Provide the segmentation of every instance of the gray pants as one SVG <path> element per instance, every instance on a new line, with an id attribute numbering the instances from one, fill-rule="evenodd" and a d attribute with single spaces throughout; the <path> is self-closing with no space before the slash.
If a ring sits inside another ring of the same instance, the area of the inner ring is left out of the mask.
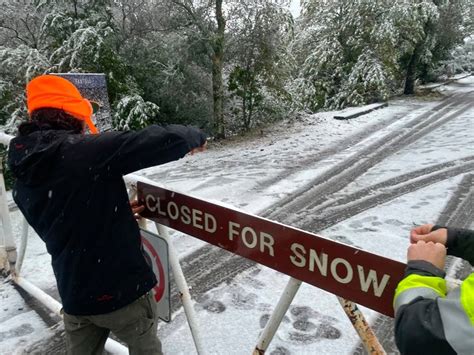
<path id="1" fill-rule="evenodd" d="M 75 316 L 64 313 L 64 321 L 65 325 L 68 354 L 74 355 L 103 354 L 104 346 L 111 330 L 116 337 L 127 344 L 131 355 L 162 355 L 161 344 L 157 336 L 157 312 L 156 305 L 151 291 L 130 304 L 116 311 L 106 314 L 87 316 Z"/>

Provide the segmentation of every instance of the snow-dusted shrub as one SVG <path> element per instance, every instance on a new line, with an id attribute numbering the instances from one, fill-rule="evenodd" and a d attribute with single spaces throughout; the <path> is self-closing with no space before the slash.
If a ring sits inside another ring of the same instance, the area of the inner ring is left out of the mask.
<path id="1" fill-rule="evenodd" d="M 348 106 L 358 106 L 363 104 L 386 100 L 389 94 L 388 85 L 390 78 L 384 66 L 371 49 L 366 49 L 359 57 L 352 69 L 347 79 L 343 84 L 338 94 L 327 100 L 327 106 L 330 107 L 340 108 Z"/>
<path id="2" fill-rule="evenodd" d="M 29 47 L 25 45 L 21 45 L 15 48 L 0 47 L 0 123 L 4 126 L 3 130 L 9 133 L 14 133 L 18 122 L 22 121 L 26 116 L 26 110 L 24 102 L 24 91 L 26 84 L 31 78 L 43 73 L 48 70 L 50 64 L 46 57 L 37 49 Z"/>
<path id="3" fill-rule="evenodd" d="M 122 98 L 118 101 L 115 107 L 115 112 L 113 118 L 115 128 L 122 130 L 134 130 L 142 128 L 148 125 L 153 118 L 159 113 L 159 108 L 155 103 L 144 101 L 140 95 L 134 94 Z"/>
<path id="4" fill-rule="evenodd" d="M 33 77 L 46 71 L 50 67 L 50 63 L 44 54 L 37 49 L 29 47 L 25 45 L 21 45 L 15 48 L 0 47 L 0 61 L 2 77 L 7 77 L 13 81 L 21 81 L 25 83 Z"/>
<path id="5" fill-rule="evenodd" d="M 88 26 L 75 30 L 60 47 L 53 52 L 51 56 L 51 62 L 53 62 L 58 71 L 83 71 L 99 69 L 103 63 L 108 60 L 107 56 L 115 56 L 111 49 L 111 45 L 108 40 L 114 31 L 104 22 L 100 22 L 94 26 Z"/>
<path id="6" fill-rule="evenodd" d="M 450 76 L 460 73 L 470 73 L 474 72 L 474 35 L 464 38 L 464 44 L 457 47 L 452 51 L 449 59 L 440 63 L 440 66 L 435 73 L 439 76 L 443 75 Z"/>

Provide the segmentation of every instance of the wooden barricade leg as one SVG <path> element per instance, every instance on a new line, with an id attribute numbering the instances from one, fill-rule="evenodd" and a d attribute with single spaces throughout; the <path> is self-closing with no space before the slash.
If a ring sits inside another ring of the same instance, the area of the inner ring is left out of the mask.
<path id="1" fill-rule="evenodd" d="M 356 304 L 350 301 L 340 297 L 337 297 L 346 314 L 351 322 L 354 328 L 357 332 L 363 344 L 367 351 L 371 355 L 382 355 L 386 354 L 378 339 L 362 313 L 359 309 Z"/>

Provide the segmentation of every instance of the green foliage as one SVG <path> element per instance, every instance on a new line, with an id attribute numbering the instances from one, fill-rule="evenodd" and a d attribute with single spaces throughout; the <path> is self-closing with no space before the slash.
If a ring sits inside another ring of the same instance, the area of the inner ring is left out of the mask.
<path id="1" fill-rule="evenodd" d="M 126 96 L 122 98 L 117 102 L 113 119 L 115 127 L 122 130 L 136 130 L 148 125 L 153 117 L 157 115 L 159 111 L 159 107 L 153 103 L 144 101 L 142 97 L 138 95 L 132 95 L 130 96 Z"/>
<path id="2" fill-rule="evenodd" d="M 230 74 L 228 86 L 229 91 L 242 100 L 242 115 L 243 127 L 247 130 L 251 127 L 253 110 L 261 104 L 263 97 L 260 88 L 260 83 L 255 73 L 250 70 L 236 66 Z"/>
<path id="3" fill-rule="evenodd" d="M 474 73 L 474 35 L 470 36 L 465 38 L 462 45 L 459 46 L 454 49 L 446 60 L 440 62 L 440 66 L 435 70 L 435 75 L 444 76 L 451 76 L 455 74 L 464 73 Z"/>
<path id="4" fill-rule="evenodd" d="M 233 21 L 229 20 L 228 25 L 232 32 L 228 39 L 228 60 L 232 67 L 228 79 L 228 88 L 231 99 L 230 111 L 240 119 L 240 127 L 246 130 L 261 122 L 268 121 L 268 116 L 274 116 L 281 113 L 277 108 L 272 109 L 272 104 L 284 108 L 290 106 L 284 102 L 290 98 L 285 87 L 291 71 L 291 61 L 288 49 L 293 35 L 294 25 L 293 19 L 289 12 L 283 8 L 284 2 L 278 5 L 272 2 L 246 1 L 244 5 L 239 1 L 230 11 Z M 239 104 L 234 100 L 238 98 Z"/>
<path id="5" fill-rule="evenodd" d="M 327 109 L 340 108 L 350 105 L 358 105 L 386 99 L 406 82 L 412 82 L 419 77 L 425 80 L 432 78 L 431 73 L 449 54 L 462 37 L 462 6 L 467 1 L 463 0 L 437 1 L 421 0 L 416 2 L 397 0 L 358 1 L 340 0 L 331 1 L 305 0 L 299 29 L 294 46 L 295 56 L 300 65 L 298 77 L 291 87 L 292 96 L 298 99 L 299 107 L 313 111 L 323 108 Z"/>
<path id="6" fill-rule="evenodd" d="M 10 190 L 13 186 L 15 180 L 11 172 L 8 167 L 7 162 L 7 154 L 8 152 L 6 147 L 2 145 L 0 145 L 0 156 L 2 164 L 3 173 L 3 177 L 5 182 L 5 186 L 7 191 Z"/>
<path id="7" fill-rule="evenodd" d="M 55 72 L 101 72 L 106 74 L 115 125 L 121 129 L 137 129 L 152 123 L 180 123 L 197 125 L 216 135 L 222 134 L 224 120 L 217 125 L 215 117 L 226 115 L 225 123 L 234 131 L 246 130 L 289 114 L 294 109 L 315 110 L 339 108 L 383 100 L 400 89 L 405 83 L 430 80 L 440 73 L 451 73 L 472 69 L 472 39 L 459 46 L 472 30 L 472 8 L 467 0 L 422 0 L 418 1 L 388 0 L 306 0 L 302 1 L 302 16 L 295 22 L 287 9 L 290 1 L 230 0 L 195 1 L 181 0 L 39 0 L 25 1 L 5 0 L 0 17 L 0 123 L 12 134 L 18 122 L 25 116 L 24 89 L 27 82 L 39 74 Z M 222 14 L 217 10 L 222 4 Z"/>

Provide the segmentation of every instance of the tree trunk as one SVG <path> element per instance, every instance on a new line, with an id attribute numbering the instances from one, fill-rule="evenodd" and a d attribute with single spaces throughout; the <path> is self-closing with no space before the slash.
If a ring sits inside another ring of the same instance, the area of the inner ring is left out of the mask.
<path id="1" fill-rule="evenodd" d="M 246 92 L 244 88 L 244 94 L 242 100 L 242 114 L 244 129 L 245 130 L 247 131 L 249 129 L 249 125 L 247 119 L 247 105 Z"/>
<path id="2" fill-rule="evenodd" d="M 214 121 L 215 135 L 217 139 L 221 139 L 225 138 L 225 127 L 223 107 L 224 101 L 223 74 L 224 41 L 225 23 L 222 11 L 222 4 L 223 0 L 216 0 L 216 7 L 217 31 L 215 35 L 215 40 L 213 44 L 212 69 L 213 98 L 214 104 Z"/>
<path id="3" fill-rule="evenodd" d="M 414 94 L 415 83 L 416 77 L 416 69 L 418 58 L 417 54 L 417 50 L 416 47 L 410 59 L 407 69 L 406 77 L 405 82 L 404 93 L 405 95 L 409 95 Z"/>
<path id="4" fill-rule="evenodd" d="M 409 95 L 414 94 L 415 83 L 416 77 L 416 68 L 418 60 L 419 45 L 417 45 L 414 50 L 409 62 L 407 69 L 406 77 L 405 82 L 404 93 L 405 95 Z"/>
<path id="5" fill-rule="evenodd" d="M 253 112 L 253 95 L 251 95 L 250 99 L 249 97 L 250 104 L 249 102 L 248 115 L 248 128 L 249 130 L 252 124 L 252 122 L 253 116 L 252 118 Z"/>

